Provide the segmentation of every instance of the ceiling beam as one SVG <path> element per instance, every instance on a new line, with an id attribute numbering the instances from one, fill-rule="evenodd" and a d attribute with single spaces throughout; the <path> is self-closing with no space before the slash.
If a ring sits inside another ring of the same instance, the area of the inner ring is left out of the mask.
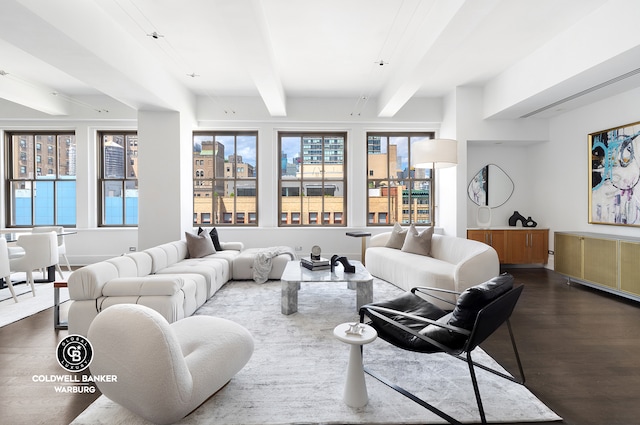
<path id="1" fill-rule="evenodd" d="M 271 116 L 278 117 L 286 116 L 286 97 L 283 86 L 278 73 L 268 26 L 262 5 L 259 0 L 235 0 L 221 3 L 219 13 L 225 17 L 222 24 L 239 52 L 246 68 L 250 74 L 261 97 Z"/>
<path id="2" fill-rule="evenodd" d="M 45 2 L 34 0 L 3 0 L 3 9 L 10 11 L 6 22 L 0 18 L 0 37 L 20 49 L 111 97 L 135 109 L 176 110 L 186 103 L 194 105 L 196 100 L 176 79 L 162 69 L 154 58 L 141 44 L 141 40 L 147 41 L 146 34 L 141 34 L 140 40 L 136 40 L 94 2 L 81 0 L 68 0 L 64 2 Z"/>
<path id="3" fill-rule="evenodd" d="M 457 1 L 435 2 L 432 7 L 427 8 L 423 7 L 417 12 L 416 20 L 412 22 L 413 27 L 407 30 L 407 38 L 403 44 L 408 48 L 407 53 L 401 56 L 405 59 L 398 64 L 402 67 L 386 85 L 382 90 L 378 100 L 378 117 L 393 117 L 420 88 L 439 68 L 448 56 L 471 34 L 474 29 L 502 0 L 488 0 L 481 2 L 458 0 Z"/>
<path id="4" fill-rule="evenodd" d="M 68 115 L 70 111 L 69 103 L 61 97 L 57 96 L 55 90 L 47 87 L 41 86 L 9 73 L 0 69 L 0 98 L 50 115 L 59 116 Z"/>

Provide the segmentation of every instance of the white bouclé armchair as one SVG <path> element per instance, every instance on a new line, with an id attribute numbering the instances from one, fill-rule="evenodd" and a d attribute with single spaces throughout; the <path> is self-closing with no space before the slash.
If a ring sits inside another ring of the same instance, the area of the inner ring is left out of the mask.
<path id="1" fill-rule="evenodd" d="M 135 304 L 118 304 L 107 308 L 97 315 L 90 325 L 88 336 L 93 348 L 94 357 L 89 367 L 92 375 L 111 375 L 117 378 L 112 382 L 95 382 L 103 395 L 142 417 L 156 424 L 170 424 L 182 419 L 230 381 L 248 362 L 253 352 L 254 345 L 252 335 L 241 325 L 225 319 L 207 316 L 192 316 L 170 324 L 163 316 L 151 308 Z"/>

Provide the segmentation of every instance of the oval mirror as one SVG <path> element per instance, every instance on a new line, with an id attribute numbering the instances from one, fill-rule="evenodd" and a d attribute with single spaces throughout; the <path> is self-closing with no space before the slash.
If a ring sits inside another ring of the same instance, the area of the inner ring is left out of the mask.
<path id="1" fill-rule="evenodd" d="M 478 171 L 471 180 L 468 187 L 468 196 L 475 204 L 492 208 L 498 207 L 504 204 L 511 196 L 514 190 L 514 184 L 510 177 L 498 166 L 494 164 L 488 164 Z"/>

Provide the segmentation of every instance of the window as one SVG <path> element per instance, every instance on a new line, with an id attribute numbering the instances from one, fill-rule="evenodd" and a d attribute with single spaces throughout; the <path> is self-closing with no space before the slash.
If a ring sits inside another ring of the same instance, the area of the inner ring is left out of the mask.
<path id="1" fill-rule="evenodd" d="M 7 227 L 29 227 L 43 225 L 76 226 L 76 155 L 75 134 L 58 132 L 35 133 L 31 132 L 7 132 L 6 137 L 7 157 L 9 161 L 7 172 L 8 189 L 6 202 L 8 218 Z M 39 164 L 44 162 L 48 165 L 45 174 Z M 44 144 L 48 149 L 41 149 Z"/>
<path id="2" fill-rule="evenodd" d="M 280 166 L 279 179 L 279 204 L 280 226 L 307 226 L 346 225 L 342 218 L 346 211 L 346 140 L 346 133 L 292 133 L 284 132 L 278 134 Z"/>
<path id="3" fill-rule="evenodd" d="M 211 223 L 217 225 L 256 226 L 258 222 L 257 207 L 257 132 L 196 132 L 193 136 L 193 166 L 194 196 L 193 206 L 196 219 L 193 224 L 207 224 L 201 221 L 197 221 L 197 217 L 203 218 L 203 214 L 209 214 Z"/>
<path id="4" fill-rule="evenodd" d="M 368 180 L 367 209 L 368 225 L 390 225 L 396 222 L 403 224 L 414 223 L 424 225 L 433 225 L 431 189 L 433 182 L 431 169 L 414 169 L 410 167 L 411 147 L 416 142 L 434 138 L 434 132 L 424 133 L 367 133 L 367 160 Z"/>
<path id="5" fill-rule="evenodd" d="M 99 226 L 138 226 L 138 182 L 137 177 L 138 169 L 138 145 L 136 132 L 101 132 L 98 137 L 100 145 L 100 162 L 101 166 L 99 183 L 100 197 L 101 204 L 99 209 L 101 213 L 99 219 Z"/>

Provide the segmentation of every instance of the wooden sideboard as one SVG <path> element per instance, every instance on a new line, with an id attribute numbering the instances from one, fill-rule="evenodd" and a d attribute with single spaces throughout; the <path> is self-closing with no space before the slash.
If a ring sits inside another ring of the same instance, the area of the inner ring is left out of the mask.
<path id="1" fill-rule="evenodd" d="M 543 228 L 513 228 L 477 229 L 467 229 L 467 238 L 479 241 L 487 244 L 491 246 L 496 250 L 501 264 L 546 264 L 548 261 L 548 247 L 549 229 Z"/>
<path id="2" fill-rule="evenodd" d="M 584 232 L 554 232 L 555 271 L 564 275 L 570 279 L 586 285 L 630 298 L 640 300 L 640 238 L 634 238 L 621 236 Z"/>

